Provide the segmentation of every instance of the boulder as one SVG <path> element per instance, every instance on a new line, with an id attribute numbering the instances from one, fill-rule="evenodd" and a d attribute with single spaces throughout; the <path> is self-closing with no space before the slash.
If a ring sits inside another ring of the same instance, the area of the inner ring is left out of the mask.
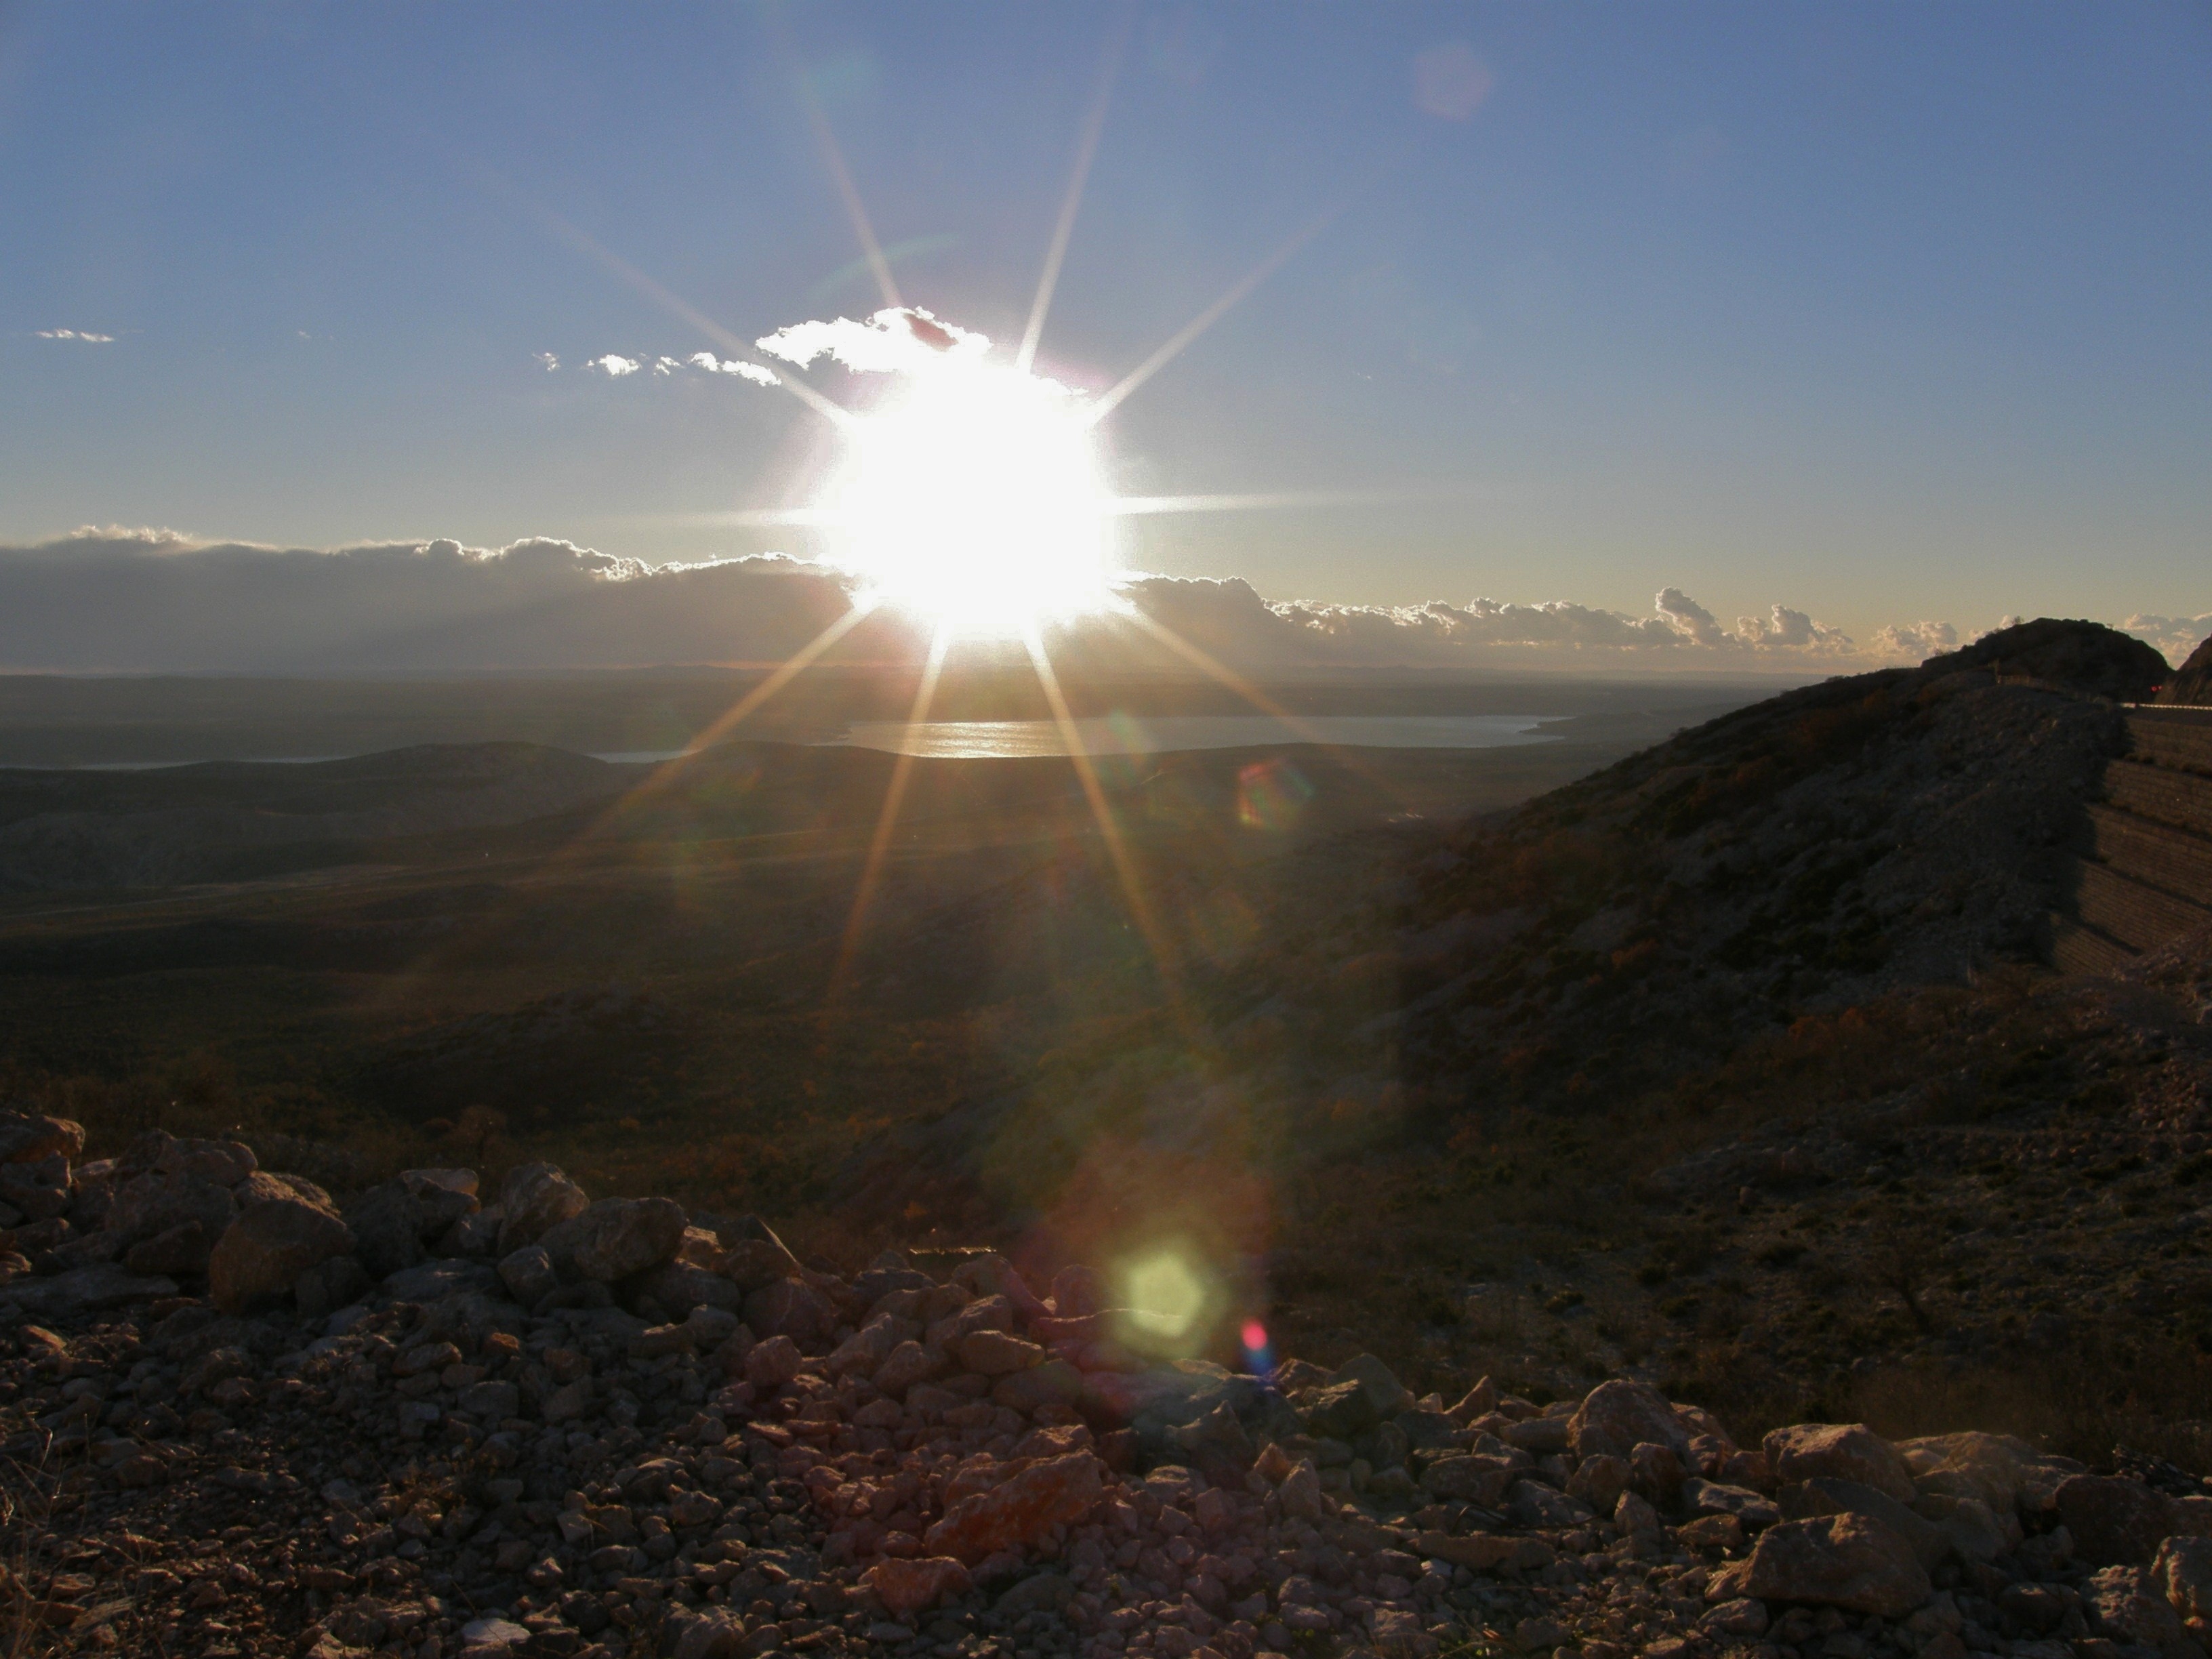
<path id="1" fill-rule="evenodd" d="M 1636 1492 L 1623 1492 L 1617 1501 L 1613 1514 L 1613 1523 L 1622 1534 L 1631 1535 L 1656 1536 L 1662 1528 L 1658 1512 L 1649 1501 Z"/>
<path id="2" fill-rule="evenodd" d="M 2162 1581 L 2142 1567 L 2113 1565 L 2101 1569 L 2081 1586 L 2083 1610 L 2094 1626 L 2123 1641 L 2157 1650 L 2162 1659 L 2203 1659 L 2203 1650 L 2190 1636 L 2179 1613 L 2169 1600 Z"/>
<path id="3" fill-rule="evenodd" d="M 303 1177 L 283 1175 L 257 1170 L 231 1187 L 232 1194 L 242 1210 L 267 1201 L 305 1200 L 327 1210 L 337 1208 L 329 1194 Z"/>
<path id="4" fill-rule="evenodd" d="M 1753 1642 L 1766 1632 L 1770 1619 L 1764 1603 L 1753 1598 L 1741 1597 L 1714 1605 L 1699 1620 L 1700 1627 L 1715 1636 Z"/>
<path id="5" fill-rule="evenodd" d="M 2068 1478 L 2057 1488 L 2056 1501 L 2060 1518 L 2072 1537 L 2075 1553 L 2093 1566 L 2147 1565 L 2155 1558 L 2162 1541 L 2179 1529 L 2176 1501 L 2141 1482 L 2120 1478 L 2083 1474 Z"/>
<path id="6" fill-rule="evenodd" d="M 1629 1482 L 1630 1470 L 1626 1462 L 1616 1455 L 1601 1455 L 1582 1459 L 1568 1480 L 1567 1492 L 1589 1504 L 1596 1513 L 1610 1515 Z"/>
<path id="7" fill-rule="evenodd" d="M 1077 1265 L 1061 1268 L 1053 1278 L 1048 1297 L 1054 1314 L 1060 1318 L 1079 1318 L 1102 1312 L 1107 1303 L 1100 1278 L 1091 1267 Z"/>
<path id="8" fill-rule="evenodd" d="M 1554 1559 L 1554 1551 L 1541 1540 L 1492 1534 L 1474 1534 L 1462 1537 L 1438 1532 L 1420 1533 L 1416 1541 L 1420 1555 L 1463 1566 L 1479 1573 L 1492 1573 L 1504 1566 L 1522 1571 L 1540 1571 Z"/>
<path id="9" fill-rule="evenodd" d="M 753 1345 L 745 1356 L 744 1367 L 746 1380 L 760 1389 L 771 1389 L 790 1382 L 802 1369 L 805 1360 L 797 1345 L 787 1335 L 775 1334 Z"/>
<path id="10" fill-rule="evenodd" d="M 1681 1456 L 1673 1446 L 1644 1441 L 1635 1446 L 1629 1454 L 1630 1485 L 1655 1504 L 1671 1508 L 1676 1502 L 1687 1474 Z"/>
<path id="11" fill-rule="evenodd" d="M 586 1209 L 589 1200 L 583 1188 L 568 1180 L 559 1167 L 544 1162 L 515 1166 L 502 1179 L 498 1206 L 502 1217 L 496 1249 L 502 1257 L 540 1240 L 546 1231 Z"/>
<path id="12" fill-rule="evenodd" d="M 671 1259 L 627 1279 L 622 1287 L 624 1302 L 634 1308 L 649 1301 L 670 1320 L 683 1320 L 696 1308 L 707 1305 L 736 1314 L 743 1308 L 744 1296 L 732 1283 L 715 1273 L 678 1259 Z"/>
<path id="13" fill-rule="evenodd" d="M 1360 1376 L 1306 1391 L 1295 1401 L 1308 1433 L 1315 1437 L 1349 1441 L 1372 1429 L 1394 1413 L 1385 1408 L 1396 1405 L 1397 1393 Z"/>
<path id="14" fill-rule="evenodd" d="M 2185 1620 L 2212 1624 L 2212 1537 L 2172 1537 L 2163 1542 L 2153 1565 L 2153 1578 L 2175 1611 Z"/>
<path id="15" fill-rule="evenodd" d="M 218 1240 L 208 1264 L 210 1292 L 217 1305 L 228 1313 L 240 1314 L 258 1302 L 292 1292 L 299 1276 L 332 1257 L 346 1255 L 354 1249 L 355 1237 L 344 1221 L 331 1211 L 296 1198 L 258 1203 L 245 1210 Z"/>
<path id="16" fill-rule="evenodd" d="M 687 1219 L 681 1206 L 666 1198 L 631 1199 L 612 1198 L 599 1200 L 546 1230 L 538 1239 L 564 1276 L 613 1284 L 672 1259 L 683 1239 Z"/>
<path id="17" fill-rule="evenodd" d="M 746 1650 L 743 1620 L 726 1608 L 712 1607 L 696 1613 L 679 1605 L 671 1613 L 664 1637 L 672 1640 L 672 1645 L 665 1649 L 674 1659 L 736 1659 Z"/>
<path id="18" fill-rule="evenodd" d="M 963 1368 L 984 1376 L 996 1377 L 1028 1369 L 1042 1362 L 1047 1353 L 1041 1346 L 1006 1333 L 994 1330 L 980 1330 L 959 1337 L 953 1346 L 953 1353 Z"/>
<path id="19" fill-rule="evenodd" d="M 69 1211 L 72 1200 L 70 1161 L 65 1155 L 57 1152 L 40 1159 L 24 1159 L 0 1165 L 0 1203 L 16 1212 L 24 1221 L 37 1222 L 61 1217 Z"/>
<path id="20" fill-rule="evenodd" d="M 43 1159 L 58 1155 L 73 1161 L 82 1151 L 86 1134 L 80 1122 L 54 1116 L 8 1112 L 0 1114 L 0 1164 Z"/>
<path id="21" fill-rule="evenodd" d="M 1547 1415 L 1524 1419 L 1506 1425 L 1501 1437 L 1507 1443 L 1540 1457 L 1563 1453 L 1570 1449 L 1571 1442 L 1569 1419 L 1562 1417 Z"/>
<path id="22" fill-rule="evenodd" d="M 672 1259 L 685 1264 L 719 1273 L 725 1254 L 715 1235 L 710 1231 L 695 1224 L 685 1226 Z"/>
<path id="23" fill-rule="evenodd" d="M 907 1620 L 933 1608 L 947 1599 L 964 1596 L 973 1589 L 970 1576 L 963 1561 L 943 1555 L 930 1558 L 882 1560 L 868 1570 L 860 1581 L 893 1619 Z"/>
<path id="24" fill-rule="evenodd" d="M 134 1274 L 118 1262 L 87 1265 L 48 1277 L 20 1278 L 0 1285 L 0 1306 L 22 1315 L 57 1317 L 97 1311 L 177 1295 L 177 1282 L 165 1276 Z"/>
<path id="25" fill-rule="evenodd" d="M 820 1291 L 800 1279 L 780 1279 L 751 1292 L 744 1301 L 744 1322 L 759 1335 L 785 1334 L 804 1347 L 813 1348 L 823 1343 L 838 1323 L 836 1308 Z"/>
<path id="26" fill-rule="evenodd" d="M 893 1398 L 902 1398 L 911 1387 L 943 1374 L 950 1366 L 950 1358 L 942 1350 L 927 1346 L 919 1341 L 908 1340 L 896 1344 L 876 1370 L 872 1380 L 880 1392 Z"/>
<path id="27" fill-rule="evenodd" d="M 119 1183 L 108 1216 L 108 1229 L 135 1243 L 169 1231 L 189 1222 L 197 1222 L 209 1239 L 219 1238 L 238 1214 L 238 1204 L 228 1187 L 186 1172 L 159 1173 L 150 1171 L 127 1178 Z"/>
<path id="28" fill-rule="evenodd" d="M 1771 1499 L 1749 1489 L 1692 1477 L 1683 1481 L 1679 1498 L 1685 1510 L 1692 1515 L 1723 1515 L 1734 1517 L 1749 1530 L 1774 1525 L 1784 1518 L 1784 1512 Z"/>
<path id="29" fill-rule="evenodd" d="M 1578 1458 L 1602 1455 L 1627 1459 L 1641 1443 L 1665 1446 L 1680 1452 L 1687 1447 L 1688 1435 L 1667 1397 L 1648 1385 L 1622 1378 L 1599 1385 L 1588 1395 L 1567 1423 L 1567 1443 Z"/>
<path id="30" fill-rule="evenodd" d="M 994 1402 L 1027 1415 L 1045 1406 L 1074 1407 L 1087 1392 L 1082 1373 L 1066 1360 L 1053 1358 L 1025 1370 L 999 1376 L 989 1395 Z M 1249 1466 L 1250 1451 L 1247 1444 L 1245 1462 Z"/>
<path id="31" fill-rule="evenodd" d="M 1337 1368 L 1334 1380 L 1339 1383 L 1353 1380 L 1367 1384 L 1382 1418 L 1394 1418 L 1413 1406 L 1414 1400 L 1386 1364 L 1374 1355 L 1362 1353 Z"/>
<path id="32" fill-rule="evenodd" d="M 413 1191 L 420 1192 L 433 1187 L 473 1200 L 477 1198 L 479 1189 L 479 1178 L 476 1170 L 463 1168 L 419 1168 L 402 1171 L 397 1179 Z M 471 1203 L 471 1211 L 477 1206 Z"/>
<path id="33" fill-rule="evenodd" d="M 258 1168 L 258 1158 L 251 1147 L 240 1141 L 180 1138 L 169 1139 L 161 1149 L 152 1166 L 153 1172 L 164 1175 L 187 1175 L 228 1188 L 241 1182 Z"/>
<path id="34" fill-rule="evenodd" d="M 70 1206 L 67 1216 L 71 1224 L 80 1233 L 106 1230 L 118 1178 L 113 1159 L 102 1159 L 74 1166 L 70 1178 Z"/>
<path id="35" fill-rule="evenodd" d="M 1103 1494 L 1106 1468 L 1092 1452 L 1080 1451 L 1040 1462 L 988 1491 L 960 1499 L 925 1534 L 924 1545 L 933 1554 L 949 1556 L 971 1565 L 1003 1551 L 1021 1549 L 1039 1540 L 1054 1526 L 1070 1526 L 1083 1517 Z"/>
<path id="36" fill-rule="evenodd" d="M 370 1273 L 380 1279 L 423 1262 L 434 1212 L 406 1186 L 397 1180 L 376 1185 L 356 1195 L 344 1209 L 344 1218 L 357 1241 L 357 1257 Z"/>
<path id="37" fill-rule="evenodd" d="M 198 1220 L 190 1220 L 131 1246 L 121 1257 L 125 1266 L 132 1273 L 167 1275 L 203 1273 L 207 1269 L 214 1243 Z"/>
<path id="38" fill-rule="evenodd" d="M 915 1328 L 910 1322 L 901 1322 L 886 1314 L 872 1319 L 842 1343 L 829 1356 L 827 1370 L 831 1376 L 854 1374 L 873 1376 L 907 1333 Z"/>
<path id="39" fill-rule="evenodd" d="M 1910 1545 L 1893 1530 L 1868 1517 L 1852 1513 L 1784 1522 L 1763 1532 L 1748 1559 L 1742 1592 L 1765 1601 L 1796 1601 L 1836 1607 L 1849 1612 L 1899 1620 L 1927 1601 L 1933 1589 L 1929 1576 Z"/>
<path id="40" fill-rule="evenodd" d="M 498 1237 L 502 1218 L 497 1209 L 478 1210 L 457 1218 L 431 1246 L 434 1254 L 443 1256 L 491 1257 L 496 1255 Z"/>
<path id="41" fill-rule="evenodd" d="M 779 1241 L 745 1237 L 726 1244 L 718 1270 L 745 1292 L 756 1291 L 787 1278 L 796 1279 L 801 1271 L 799 1263 Z"/>
<path id="42" fill-rule="evenodd" d="M 344 1255 L 330 1258 L 298 1275 L 292 1288 L 295 1304 L 302 1318 L 320 1318 L 336 1309 L 353 1305 L 372 1288 L 374 1283 L 356 1259 Z"/>
<path id="43" fill-rule="evenodd" d="M 1048 1571 L 1024 1578 L 998 1596 L 994 1611 L 1002 1618 L 1017 1620 L 1030 1613 L 1064 1613 L 1076 1592 L 1075 1584 L 1066 1574 Z"/>
<path id="44" fill-rule="evenodd" d="M 1961 1498 L 1950 1503 L 1937 1524 L 1950 1551 L 1962 1560 L 1972 1562 L 1993 1562 L 2020 1541 L 2016 1517 L 2010 1529 L 1979 1498 Z"/>
<path id="45" fill-rule="evenodd" d="M 1906 1541 L 1922 1564 L 1931 1571 L 1946 1559 L 1950 1547 L 1942 1527 L 1906 1505 L 1865 1484 L 1826 1476 L 1783 1487 L 1780 1496 L 1781 1514 L 1794 1520 L 1841 1514 L 1859 1514 L 1881 1523 Z"/>
<path id="46" fill-rule="evenodd" d="M 1945 1486 L 1963 1482 L 1997 1516 L 2014 1512 L 2023 1482 L 2023 1457 L 2031 1462 L 2040 1460 L 2033 1448 L 2011 1437 L 1974 1431 L 1965 1431 L 1899 1442 L 1897 1448 L 1923 1490 L 1929 1480 L 1939 1477 Z"/>
<path id="47" fill-rule="evenodd" d="M 1496 1384 L 1491 1377 L 1486 1376 L 1480 1379 L 1457 1401 L 1447 1408 L 1445 1415 L 1463 1426 L 1496 1409 L 1499 1395 Z"/>
<path id="48" fill-rule="evenodd" d="M 1522 1479 L 1512 1486 L 1504 1510 L 1509 1518 L 1529 1530 L 1561 1530 L 1578 1527 L 1592 1519 L 1589 1506 L 1536 1480 Z"/>
<path id="49" fill-rule="evenodd" d="M 559 1286 L 559 1277 L 548 1254 L 541 1245 L 532 1244 L 511 1252 L 498 1262 L 498 1275 L 519 1304 L 531 1310 Z"/>
<path id="50" fill-rule="evenodd" d="M 1502 1502 L 1519 1471 L 1503 1459 L 1475 1455 L 1464 1455 L 1440 1459 L 1428 1464 L 1419 1479 L 1423 1489 L 1440 1500 L 1468 1502 L 1483 1508 L 1495 1510 Z"/>
<path id="51" fill-rule="evenodd" d="M 1909 1506 L 1918 1495 L 1909 1468 L 1897 1450 L 1863 1424 L 1807 1424 L 1773 1430 L 1765 1438 L 1763 1449 L 1776 1480 L 1787 1484 L 1826 1477 L 1860 1483 Z"/>

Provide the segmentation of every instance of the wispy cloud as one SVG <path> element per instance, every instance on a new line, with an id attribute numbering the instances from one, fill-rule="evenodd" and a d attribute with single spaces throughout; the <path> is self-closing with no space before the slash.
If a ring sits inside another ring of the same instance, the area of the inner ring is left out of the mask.
<path id="1" fill-rule="evenodd" d="M 539 352 L 534 355 L 536 359 L 547 372 L 557 371 L 561 366 L 561 361 L 557 355 L 550 352 Z"/>
<path id="2" fill-rule="evenodd" d="M 59 341 L 71 341 L 88 343 L 113 343 L 116 337 L 108 334 L 64 328 L 57 329 L 34 331 L 35 337 Z"/>
<path id="3" fill-rule="evenodd" d="M 773 387 L 783 384 L 775 372 L 766 366 L 733 358 L 719 360 L 712 352 L 700 351 L 684 358 L 665 355 L 646 357 L 607 354 L 586 360 L 580 365 L 582 369 L 619 379 L 647 370 L 654 377 L 673 377 L 686 370 L 738 378 L 759 386 Z M 562 362 L 556 354 L 543 351 L 535 356 L 549 372 L 559 370 Z"/>
<path id="4" fill-rule="evenodd" d="M 766 367 L 736 359 L 717 360 L 712 352 L 700 351 L 688 360 L 692 367 L 711 373 L 734 375 L 764 386 L 775 386 L 781 383 L 774 370 Z"/>

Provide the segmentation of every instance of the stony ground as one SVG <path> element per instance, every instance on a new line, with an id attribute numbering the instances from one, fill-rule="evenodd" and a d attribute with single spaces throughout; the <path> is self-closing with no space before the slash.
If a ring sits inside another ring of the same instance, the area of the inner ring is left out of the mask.
<path id="1" fill-rule="evenodd" d="M 2104 1474 L 2001 1436 L 1965 1434 L 1890 1443 L 1860 1425 L 1796 1425 L 1740 1448 L 1711 1414 L 1625 1378 L 1542 1407 L 1477 1380 L 1455 1399 L 1413 1394 L 1364 1355 L 1331 1370 L 1287 1359 L 1260 1376 L 1158 1355 L 1158 1322 L 1106 1305 L 1097 1275 L 1068 1267 L 1039 1293 L 995 1254 L 885 1256 L 850 1278 L 799 1264 L 759 1222 L 688 1214 L 667 1200 L 594 1201 L 550 1165 L 520 1165 L 481 1197 L 474 1171 L 418 1170 L 337 1204 L 307 1181 L 266 1173 L 243 1144 L 146 1136 L 118 1158 L 81 1164 L 75 1125 L 20 1115 L 0 1120 L 0 1195 L 18 1218 L 0 1301 L 9 1650 L 412 1656 L 878 1652 L 889 1656 L 1194 1654 L 1548 1651 L 1597 1659 L 1750 1651 L 1765 1659 L 1986 1653 L 2033 1659 L 2197 1659 L 2212 1604 L 2212 1496 L 2177 1468 L 2138 1461 Z"/>

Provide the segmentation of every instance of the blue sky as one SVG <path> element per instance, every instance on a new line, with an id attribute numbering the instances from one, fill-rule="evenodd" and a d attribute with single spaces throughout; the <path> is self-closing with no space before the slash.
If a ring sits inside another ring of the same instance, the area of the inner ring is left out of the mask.
<path id="1" fill-rule="evenodd" d="M 1676 583 L 1725 617 L 1784 600 L 1856 632 L 1913 618 L 2212 610 L 2212 9 L 2184 4 L 1330 6 L 1141 5 L 1045 340 L 1044 362 L 1085 384 L 1109 384 L 1324 208 L 1347 204 L 1323 231 L 1112 418 L 1116 474 L 1140 493 L 1346 489 L 1403 500 L 1144 523 L 1133 562 L 1176 574 L 1243 574 L 1266 594 L 1370 604 L 1485 596 L 1648 609 L 1655 587 Z M 574 366 L 601 353 L 684 355 L 711 343 L 549 231 L 538 209 L 570 221 L 742 337 L 878 304 L 798 95 L 815 88 L 910 301 L 1003 340 L 1018 338 L 1115 13 L 1099 5 L 0 5 L 0 541 L 32 542 L 89 521 L 304 545 L 439 535 L 483 545 L 547 534 L 653 561 L 805 544 L 794 532 L 702 529 L 684 516 L 786 499 L 823 437 L 794 401 L 726 377 L 592 376 Z M 1489 91 L 1463 119 L 1419 106 L 1423 60 L 1480 67 Z"/>

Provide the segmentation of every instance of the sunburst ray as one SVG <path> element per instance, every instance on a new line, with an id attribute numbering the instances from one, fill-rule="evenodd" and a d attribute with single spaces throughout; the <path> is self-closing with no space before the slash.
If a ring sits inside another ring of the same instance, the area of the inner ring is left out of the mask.
<path id="1" fill-rule="evenodd" d="M 1340 201 L 1318 214 L 1170 337 L 1119 382 L 1091 404 L 1088 413 L 1093 424 L 1102 420 L 1264 282 L 1332 222 L 1347 204 Z"/>
<path id="2" fill-rule="evenodd" d="M 1358 755 L 1356 748 L 1329 743 L 1301 717 L 1289 710 L 1243 676 L 1132 604 L 1122 615 L 1146 634 L 1261 712 L 1285 723 L 1304 741 L 1319 748 L 1391 799 L 1403 803 L 1403 795 L 1378 769 Z"/>
<path id="3" fill-rule="evenodd" d="M 1133 920 L 1146 944 L 1179 1022 L 1189 1026 L 1179 954 L 1160 924 L 1145 891 L 1142 878 L 1115 818 L 1038 631 L 1033 627 L 1025 631 L 1024 641 L 1053 719 L 1058 727 Z"/>
<path id="4" fill-rule="evenodd" d="M 774 374 L 775 384 L 830 422 L 841 427 L 849 425 L 854 417 L 847 410 L 789 373 L 762 362 L 753 346 L 677 294 L 556 212 L 510 190 L 507 194 L 550 232 L 735 357 Z"/>
<path id="5" fill-rule="evenodd" d="M 915 730 L 926 721 L 951 641 L 951 629 L 942 624 L 935 631 L 907 723 L 908 744 L 896 755 L 883 805 L 865 860 L 836 963 L 831 975 L 830 998 L 834 1003 L 841 995 L 857 957 L 867 914 L 881 883 L 896 823 L 915 758 L 910 750 Z"/>
<path id="6" fill-rule="evenodd" d="M 1136 7 L 1124 3 L 1117 27 L 1110 41 L 1079 138 L 1073 167 L 1016 359 L 1017 368 L 1026 374 L 1032 368 L 1093 161 L 1099 144 L 1121 62 L 1134 26 Z"/>

